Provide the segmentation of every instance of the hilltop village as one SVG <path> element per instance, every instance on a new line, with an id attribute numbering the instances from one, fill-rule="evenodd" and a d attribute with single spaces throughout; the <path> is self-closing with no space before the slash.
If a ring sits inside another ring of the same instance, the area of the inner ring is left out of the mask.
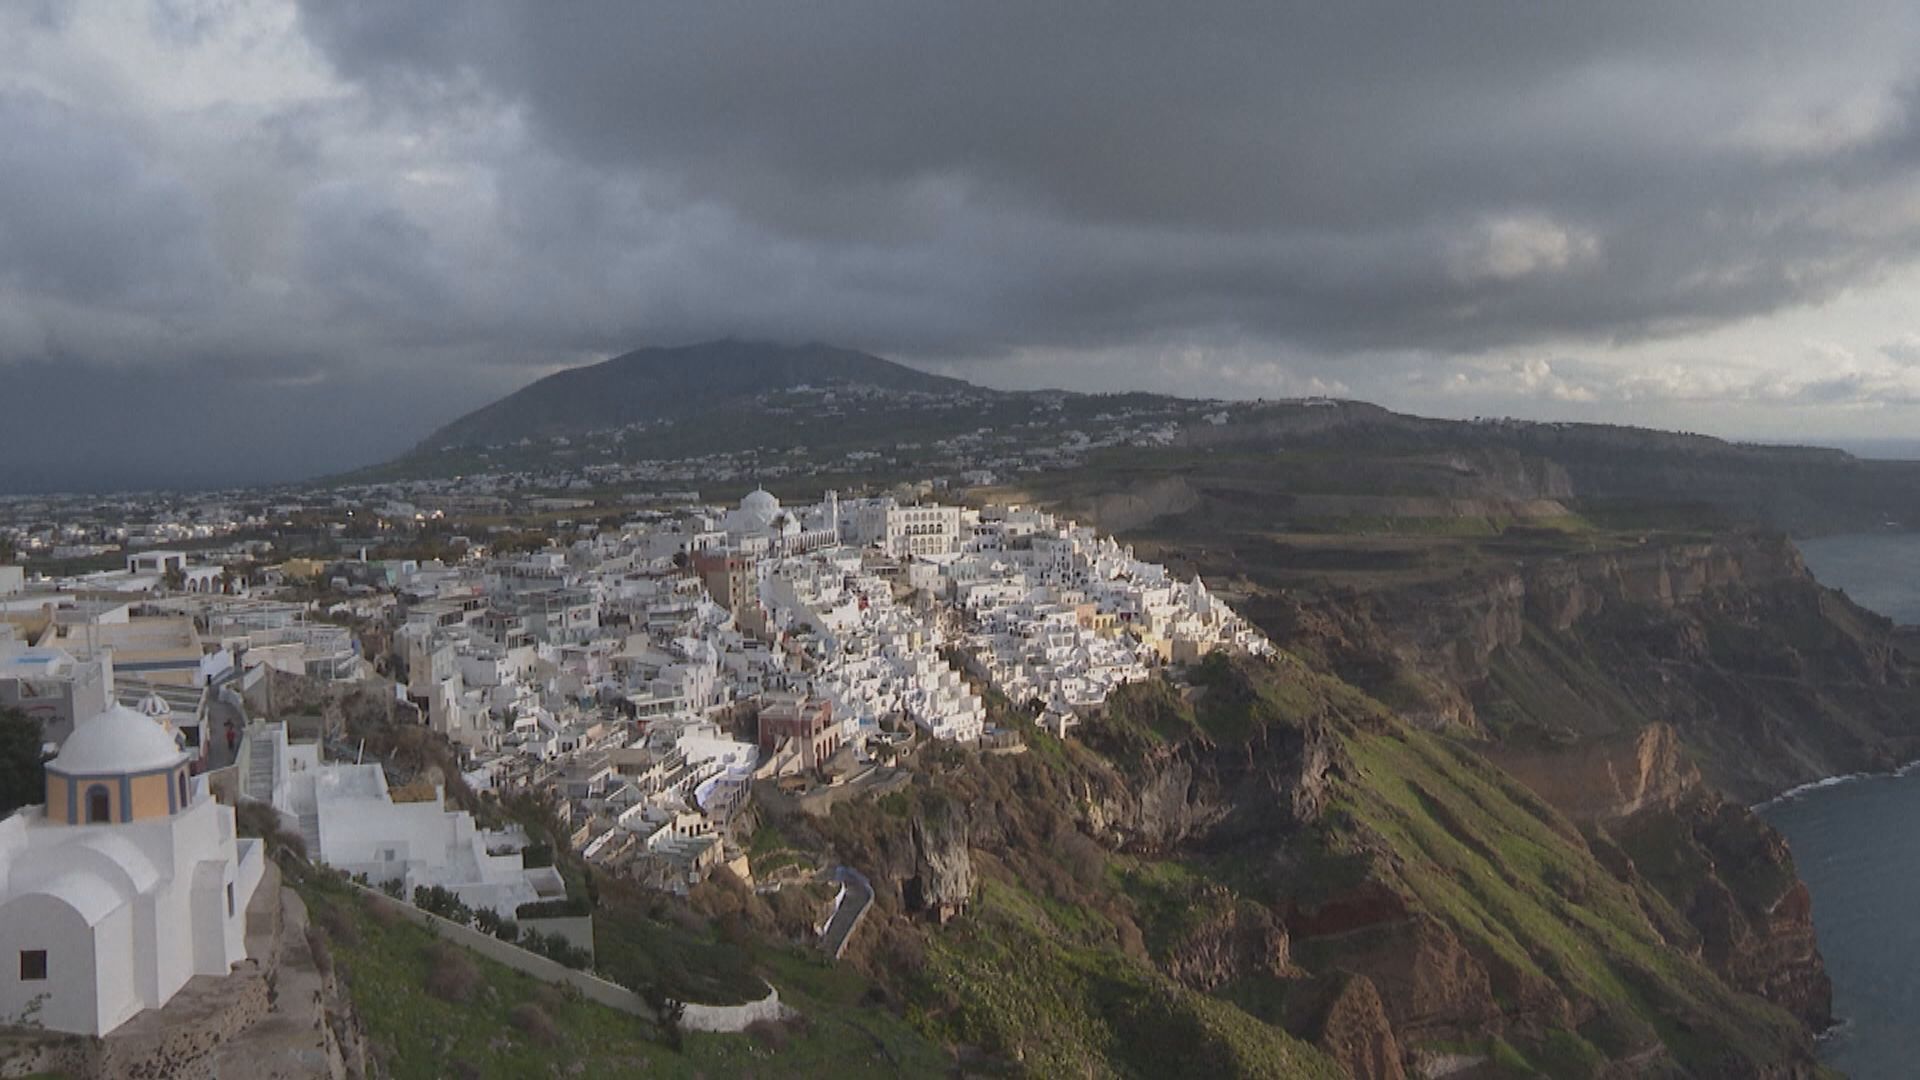
<path id="1" fill-rule="evenodd" d="M 990 753 L 1019 753 L 1030 730 L 1065 737 L 1117 687 L 1181 669 L 1218 650 L 1265 655 L 1271 646 L 1197 580 L 1181 581 L 1110 538 L 1031 506 L 946 506 L 913 489 L 790 506 L 758 488 L 730 507 L 698 504 L 640 512 L 616 524 L 560 528 L 550 543 L 502 551 L 462 538 L 451 558 L 305 560 L 235 566 L 155 546 L 131 552 L 124 567 L 54 580 L 0 566 L 0 703 L 35 716 L 61 770 L 80 756 L 61 744 L 135 724 L 164 734 L 166 768 L 228 777 L 233 797 L 269 807 L 314 858 L 402 898 L 428 889 L 502 922 L 567 907 L 567 885 L 546 860 L 527 859 L 524 831 L 484 829 L 447 797 L 451 776 L 402 784 L 340 729 L 296 730 L 282 696 L 362 694 L 393 720 L 443 735 L 466 791 L 550 799 L 578 855 L 614 874 L 682 894 L 723 863 L 750 879 L 737 822 L 755 799 L 777 799 L 785 812 L 822 813 L 837 802 L 882 794 L 907 782 L 924 748 L 948 743 Z M 97 1003 L 74 1008 L 74 1030 L 101 1035 L 130 1014 Z M 97 829 L 114 813 L 74 794 L 61 820 Z M 185 782 L 170 807 L 208 798 L 205 782 Z M 143 763 L 115 761 L 111 772 L 142 775 Z"/>
<path id="2" fill-rule="evenodd" d="M 565 547 L 459 565 L 401 565 L 395 587 L 402 608 L 393 646 L 408 699 L 420 706 L 426 723 L 468 751 L 467 783 L 479 790 L 533 786 L 567 792 L 581 848 L 595 860 L 632 864 L 659 884 L 677 888 L 723 856 L 726 824 L 759 779 L 795 797 L 880 783 L 927 740 L 1011 747 L 1019 733 L 991 725 L 982 692 L 998 695 L 1060 735 L 1116 687 L 1222 648 L 1264 652 L 1267 643 L 1196 581 L 1181 583 L 1111 540 L 1040 511 L 1006 506 L 974 510 L 882 496 L 789 507 L 757 489 L 734 508 L 605 530 Z"/>

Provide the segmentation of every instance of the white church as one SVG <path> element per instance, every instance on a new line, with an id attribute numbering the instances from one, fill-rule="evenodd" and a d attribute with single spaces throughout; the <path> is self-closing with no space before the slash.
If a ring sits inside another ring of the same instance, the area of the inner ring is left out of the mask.
<path id="1" fill-rule="evenodd" d="M 25 807 L 0 821 L 0 1023 L 32 1023 L 50 1030 L 96 1036 L 106 1035 L 145 1009 L 163 1007 L 194 975 L 225 976 L 244 956 L 245 911 L 265 868 L 260 841 L 236 838 L 234 810 L 213 800 L 204 777 L 193 777 L 176 733 L 151 716 L 117 705 L 77 726 L 46 770 L 46 805 Z"/>

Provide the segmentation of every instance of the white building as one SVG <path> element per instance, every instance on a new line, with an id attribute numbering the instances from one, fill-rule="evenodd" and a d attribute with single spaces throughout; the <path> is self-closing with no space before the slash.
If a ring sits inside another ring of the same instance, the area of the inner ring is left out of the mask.
<path id="1" fill-rule="evenodd" d="M 41 722 L 43 741 L 56 745 L 63 743 L 76 724 L 105 710 L 111 701 L 114 675 L 111 650 L 101 650 L 94 658 L 82 661 L 60 647 L 30 648 L 0 639 L 0 705 L 18 708 Z"/>
<path id="2" fill-rule="evenodd" d="M 738 552 L 756 554 L 787 554 L 829 546 L 838 542 L 837 497 L 830 491 L 824 503 L 798 510 L 784 508 L 776 497 L 762 488 L 757 488 L 743 498 L 737 509 L 727 511 L 721 522 L 729 548 Z"/>
<path id="3" fill-rule="evenodd" d="M 972 535 L 972 525 L 962 526 L 966 513 L 961 507 L 930 504 L 902 506 L 892 496 L 837 503 L 835 515 L 841 541 L 856 547 L 877 546 L 894 558 L 942 555 L 958 551 L 963 540 Z"/>
<path id="4" fill-rule="evenodd" d="M 0 823 L 0 1019 L 85 1035 L 106 1035 L 145 1009 L 162 1007 L 195 975 L 225 976 L 244 957 L 244 912 L 265 868 L 259 841 L 236 839 L 234 811 L 212 800 L 204 779 L 188 775 L 188 758 L 170 731 L 135 710 L 115 706 L 82 723 L 47 768 L 46 806 L 24 808 Z"/>
<path id="5" fill-rule="evenodd" d="M 270 787 L 272 804 L 302 834 L 311 857 L 351 874 L 365 874 L 375 885 L 398 880 L 409 898 L 417 886 L 447 887 L 471 908 L 490 908 L 503 917 L 513 918 L 519 905 L 564 897 L 565 884 L 552 868 L 525 869 L 517 841 L 478 829 L 470 813 L 448 810 L 437 785 L 430 798 L 406 802 L 393 801 L 381 765 L 322 764 L 317 744 L 289 745 L 283 724 L 272 724 L 250 733 L 244 767 L 251 773 L 271 776 L 249 780 L 249 794 L 257 797 L 260 787 Z"/>

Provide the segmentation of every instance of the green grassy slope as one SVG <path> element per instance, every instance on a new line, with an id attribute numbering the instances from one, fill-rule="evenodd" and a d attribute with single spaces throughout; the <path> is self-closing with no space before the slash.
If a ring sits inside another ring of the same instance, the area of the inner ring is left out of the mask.
<path id="1" fill-rule="evenodd" d="M 781 988 L 783 1000 L 802 1011 L 807 1019 L 758 1036 L 687 1033 L 677 1050 L 658 1026 L 563 991 L 476 954 L 466 953 L 478 975 L 467 1001 L 448 1001 L 424 989 L 436 965 L 437 936 L 408 921 L 371 912 L 368 898 L 316 872 L 296 884 L 318 927 L 329 927 L 328 947 L 383 1068 L 396 1078 L 571 1076 L 865 1076 L 932 1075 L 947 1069 L 947 1055 L 890 1012 L 868 1007 L 863 998 L 871 984 L 850 972 L 835 972 L 814 958 L 771 947 L 748 954 L 746 959 Z M 541 1039 L 515 1025 L 515 1009 L 537 1007 L 552 1023 L 552 1035 Z"/>
<path id="2" fill-rule="evenodd" d="M 1080 1075 L 1153 1077 L 1222 1076 L 1293 1078 L 1338 1077 L 1342 1071 L 1317 1051 L 1223 1000 L 1185 988 L 1150 966 L 1084 934 L 1072 920 L 1086 920 L 1086 913 L 1048 904 L 1010 884 L 990 880 L 981 887 L 974 912 L 931 946 L 924 975 L 928 997 L 940 1005 L 927 1022 L 931 1031 L 957 1043 L 974 1044 L 1016 1061 L 1034 1076 Z"/>
<path id="3" fill-rule="evenodd" d="M 1758 1063 L 1791 1060 L 1805 1044 L 1805 1033 L 1789 1014 L 1756 998 L 1734 992 L 1696 960 L 1667 944 L 1648 915 L 1666 902 L 1649 889 L 1625 885 L 1602 867 L 1569 824 L 1469 749 L 1435 734 L 1397 730 L 1384 733 L 1343 732 L 1355 771 L 1335 802 L 1336 829 L 1353 841 L 1382 845 L 1393 853 L 1383 866 L 1390 881 L 1409 895 L 1420 909 L 1443 920 L 1495 974 L 1496 997 L 1504 980 L 1522 994 L 1529 983 L 1546 985 L 1593 1006 L 1593 1016 L 1575 1030 L 1539 1030 L 1519 1035 L 1543 1050 L 1589 1042 L 1611 1057 L 1643 1048 L 1656 1038 L 1690 1074 L 1714 1073 L 1729 1057 Z"/>

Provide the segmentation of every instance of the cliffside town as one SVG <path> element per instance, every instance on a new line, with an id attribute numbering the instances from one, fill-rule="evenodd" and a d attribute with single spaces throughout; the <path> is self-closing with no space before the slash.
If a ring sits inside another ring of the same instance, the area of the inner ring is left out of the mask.
<path id="1" fill-rule="evenodd" d="M 638 517 L 523 553 L 468 546 L 459 559 L 347 560 L 322 570 L 344 604 L 289 603 L 284 566 L 236 582 L 168 550 L 130 556 L 128 569 L 62 582 L 13 576 L 1 598 L 0 691 L 35 721 L 53 749 L 102 722 L 88 717 L 118 698 L 140 705 L 107 712 L 165 744 L 187 772 L 221 776 L 229 797 L 264 809 L 313 862 L 434 911 L 532 931 L 544 952 L 592 957 L 591 929 L 555 929 L 559 946 L 538 935 L 543 915 L 585 914 L 587 903 L 550 864 L 527 861 L 534 842 L 524 828 L 478 826 L 475 798 L 548 806 L 569 857 L 598 872 L 685 896 L 718 870 L 750 882 L 756 791 L 791 807 L 876 798 L 911 780 L 927 747 L 950 744 L 1002 753 L 1024 751 L 1028 733 L 1062 735 L 1102 709 L 1113 691 L 1220 655 L 1267 656 L 1268 642 L 1195 580 L 1182 582 L 1109 538 L 1043 511 L 1003 505 L 966 508 L 884 495 L 788 506 L 759 488 L 731 508 L 696 507 Z M 363 762 L 365 723 L 406 724 L 411 717 L 442 741 L 451 770 L 404 784 L 389 781 L 390 762 Z M 843 889 L 821 933 L 839 956 L 864 913 Z M 49 1016 L 95 1015 L 80 989 L 56 993 Z M 347 640 L 350 663 L 329 655 L 333 634 Z M 61 1029 L 105 1035 L 112 1025 L 65 1026 Z M 360 631 L 314 618 L 343 616 Z M 964 886 L 946 903 L 965 908 Z"/>
<path id="2" fill-rule="evenodd" d="M 1120 1074 L 1338 1075 L 1817 1076 L 1812 1037 L 1833 1018 L 1809 897 L 1783 840 L 1745 806 L 1825 774 L 1888 768 L 1920 755 L 1910 637 L 1812 580 L 1789 539 L 1742 524 L 1738 506 L 1624 500 L 1583 450 L 1632 438 L 1536 425 L 1438 425 L 1342 402 L 1247 404 L 1165 421 L 1146 403 L 1106 411 L 1110 434 L 1044 469 L 1025 459 L 1006 477 L 963 452 L 934 480 L 701 497 L 693 465 L 667 487 L 566 465 L 269 493 L 14 500 L 1 527 L 21 561 L 0 569 L 0 703 L 31 715 L 50 750 L 115 705 L 170 736 L 188 772 L 231 801 L 316 917 L 315 956 L 335 948 L 354 968 L 335 984 L 349 997 L 393 993 L 383 949 L 445 957 L 388 925 L 394 910 L 461 936 L 489 963 L 593 989 L 570 1024 L 630 1009 L 636 1059 L 655 1061 L 675 1001 L 715 1024 L 828 1016 L 888 1031 L 885 1059 L 1052 1074 L 1100 1063 Z M 334 1041 L 419 1064 L 442 1051 L 359 1001 L 338 1002 Z M 1671 436 L 1693 476 L 1756 467 L 1749 451 Z M 736 1063 L 740 1036 L 713 1035 L 679 1062 Z M 835 461 L 898 471 L 900 454 L 853 449 Z M 797 1060 L 831 1038 L 825 1028 L 785 1031 Z M 1812 455 L 1795 467 L 1854 475 L 1856 463 Z M 830 390 L 855 411 L 900 401 Z M 747 459 L 712 459 L 740 493 Z M 1532 453 L 1542 443 L 1574 448 L 1569 463 Z M 1850 515 L 1872 507 L 1840 484 Z"/>

